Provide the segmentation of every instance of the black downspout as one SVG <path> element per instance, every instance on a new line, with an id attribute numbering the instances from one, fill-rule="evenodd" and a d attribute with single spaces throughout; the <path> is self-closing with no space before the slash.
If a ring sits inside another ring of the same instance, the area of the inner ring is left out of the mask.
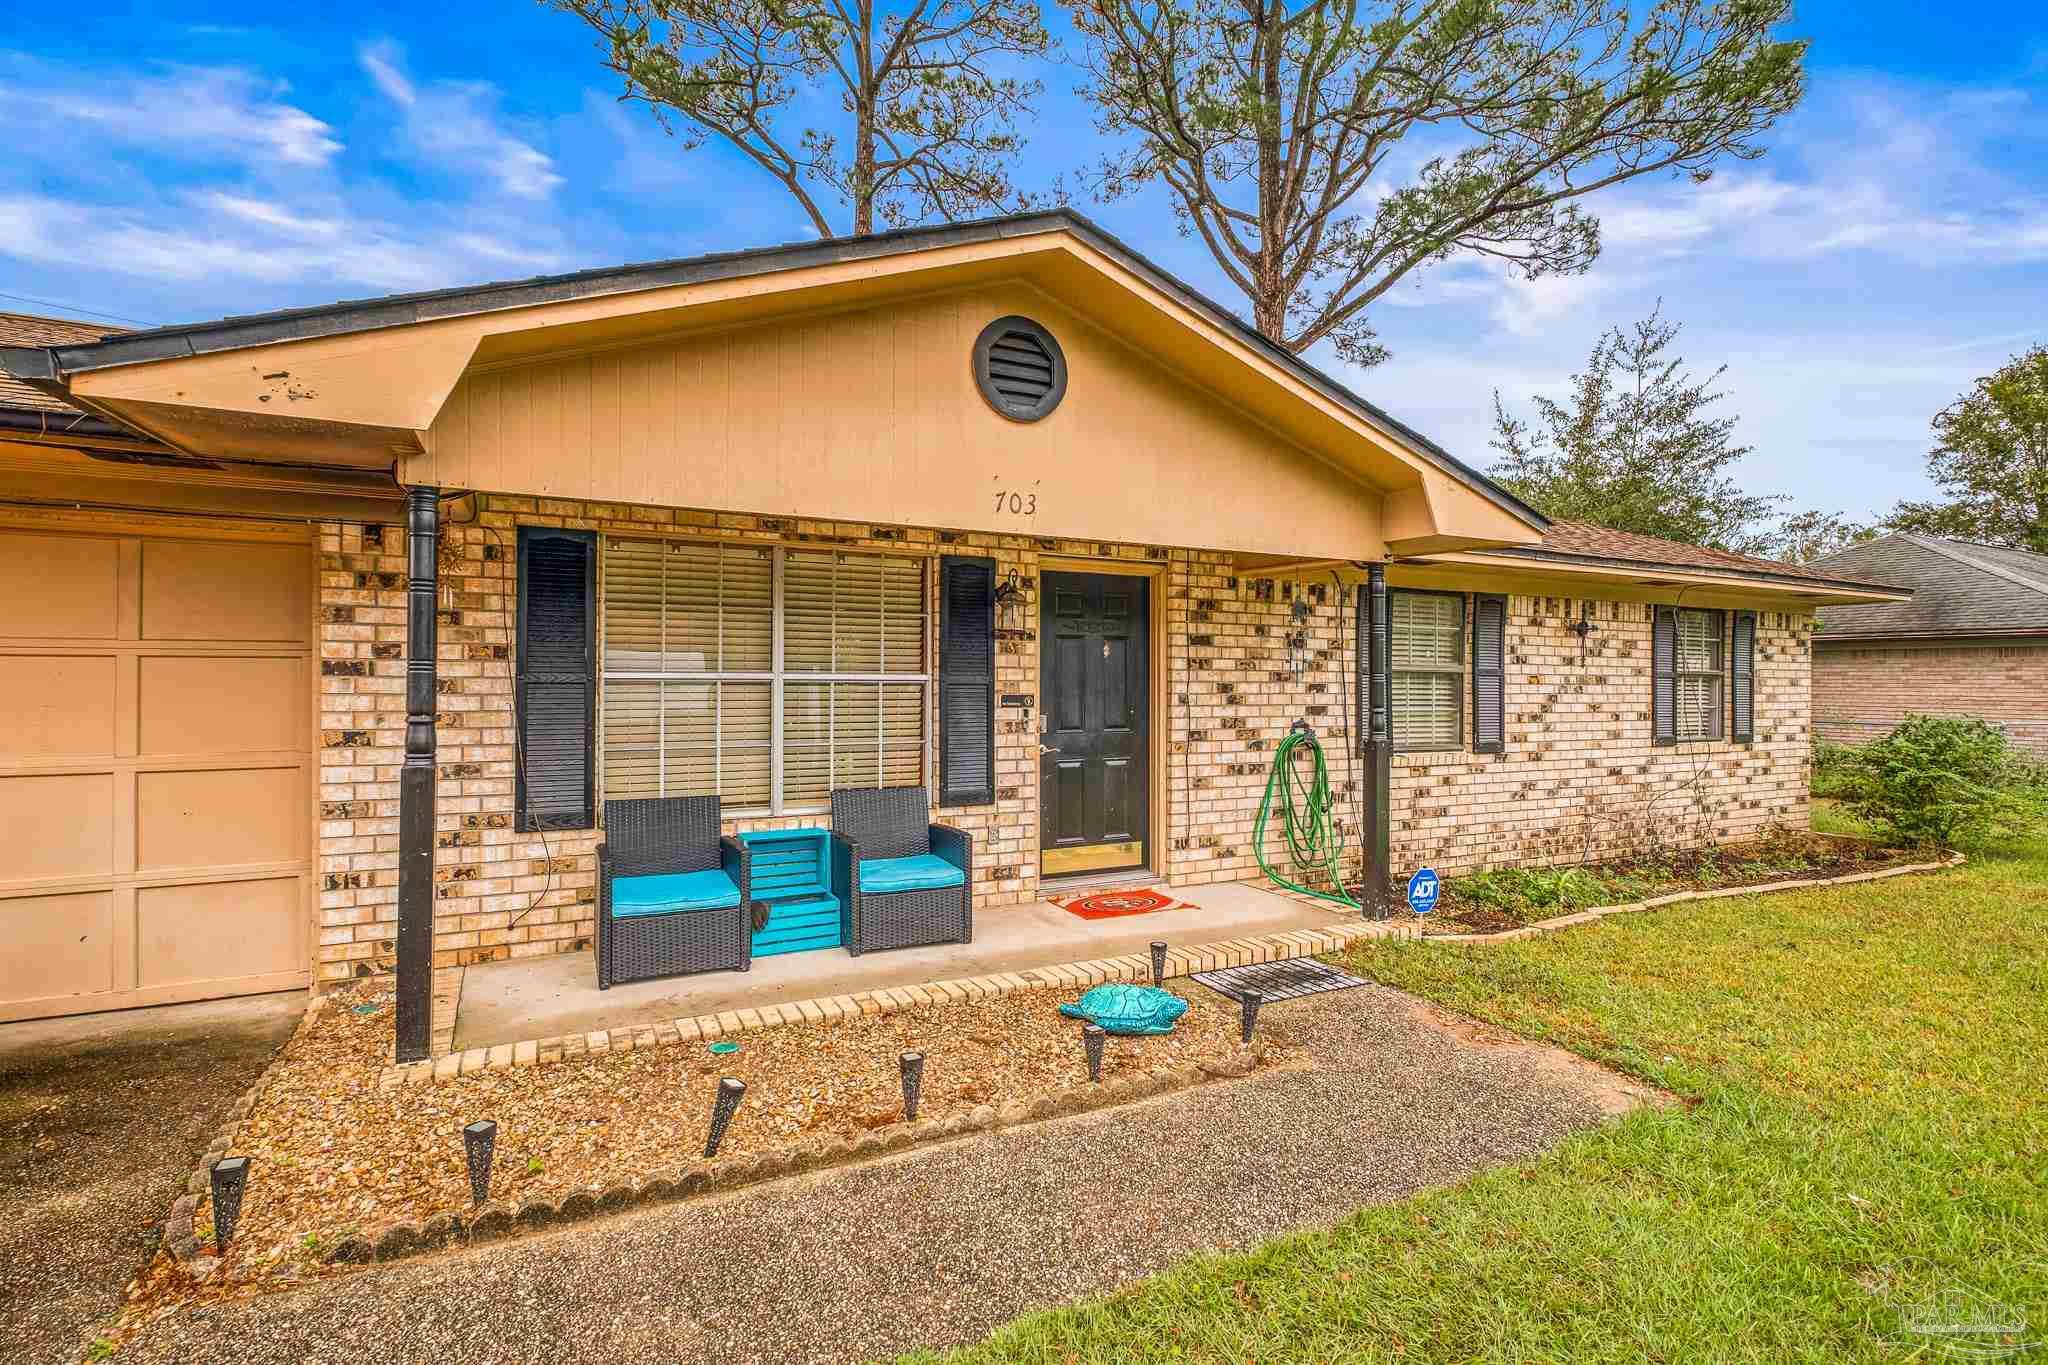
<path id="1" fill-rule="evenodd" d="M 396 1034 L 396 1061 L 402 1063 L 425 1060 L 430 1050 L 433 960 L 434 856 L 436 813 L 437 616 L 439 492 L 434 486 L 408 489 L 407 675 L 406 686 L 407 721 L 400 787 Z"/>
<path id="2" fill-rule="evenodd" d="M 1361 900 L 1367 917 L 1384 920 L 1392 911 L 1389 888 L 1390 854 L 1391 767 L 1390 686 L 1390 616 L 1384 562 L 1371 562 L 1366 566 L 1369 613 L 1369 678 L 1366 733 L 1363 747 L 1365 767 L 1365 866 Z"/>

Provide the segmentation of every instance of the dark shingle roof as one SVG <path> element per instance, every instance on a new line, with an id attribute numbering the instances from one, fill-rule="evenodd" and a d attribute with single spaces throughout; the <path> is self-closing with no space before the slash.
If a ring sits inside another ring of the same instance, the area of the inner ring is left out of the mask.
<path id="1" fill-rule="evenodd" d="M 1827 640 L 2035 634 L 2048 633 L 2048 556 L 1917 534 L 1895 534 L 1859 544 L 1817 561 L 1813 567 L 1914 590 L 1910 602 L 1831 606 L 1823 609 L 1821 638 Z"/>
<path id="2" fill-rule="evenodd" d="M 1557 519 L 1546 528 L 1539 545 L 1491 549 L 1481 553 L 1538 559 L 1556 558 L 1639 565 L 1644 567 L 1692 569 L 1750 577 L 1760 577 L 1834 587 L 1889 587 L 1862 574 L 1834 570 L 1820 564 L 1804 565 L 1762 558 L 1604 527 L 1590 522 Z"/>
<path id="3" fill-rule="evenodd" d="M 0 346 L 50 346 L 94 343 L 127 330 L 102 324 L 0 311 Z M 80 410 L 0 371 L 0 407 L 76 415 Z"/>

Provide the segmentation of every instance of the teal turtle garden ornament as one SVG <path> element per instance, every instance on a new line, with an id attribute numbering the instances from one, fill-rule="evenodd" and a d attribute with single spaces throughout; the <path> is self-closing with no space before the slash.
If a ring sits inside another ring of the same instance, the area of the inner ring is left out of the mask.
<path id="1" fill-rule="evenodd" d="M 1089 989 L 1077 1002 L 1059 1006 L 1062 1015 L 1097 1023 L 1108 1033 L 1122 1035 L 1157 1035 L 1171 1032 L 1176 1022 L 1188 1008 L 1188 1002 L 1175 994 L 1155 987 L 1126 984 L 1107 984 Z"/>

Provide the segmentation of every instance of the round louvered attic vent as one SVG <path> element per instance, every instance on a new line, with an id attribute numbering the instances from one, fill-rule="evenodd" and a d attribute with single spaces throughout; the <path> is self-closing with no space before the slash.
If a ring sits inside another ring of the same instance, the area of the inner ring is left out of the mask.
<path id="1" fill-rule="evenodd" d="M 981 331 L 972 355 L 975 378 L 984 397 L 997 412 L 1016 421 L 1036 421 L 1050 414 L 1063 398 L 1067 380 L 1066 362 L 1058 342 L 1044 327 L 1027 318 L 1013 315 L 997 319 Z"/>

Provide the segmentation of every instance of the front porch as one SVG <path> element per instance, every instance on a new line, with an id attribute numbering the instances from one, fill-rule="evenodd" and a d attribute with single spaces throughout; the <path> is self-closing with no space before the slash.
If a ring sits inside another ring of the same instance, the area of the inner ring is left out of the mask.
<path id="1" fill-rule="evenodd" d="M 1148 944 L 1159 939 L 1170 944 L 1169 977 L 1229 961 L 1277 960 L 1326 950 L 1341 925 L 1343 938 L 1408 931 L 1389 924 L 1364 924 L 1357 917 L 1256 882 L 1218 882 L 1193 887 L 1151 883 L 1186 906 L 1172 910 L 1109 919 L 1082 919 L 1045 898 L 978 918 L 973 942 L 854 955 L 828 950 L 757 957 L 748 972 L 716 971 L 617 986 L 600 993 L 590 952 L 564 953 L 443 969 L 435 974 L 433 1052 L 436 1059 L 467 1057 L 474 1066 L 523 1044 L 596 1033 L 626 1037 L 684 1020 L 739 1016 L 743 1010 L 769 1022 L 809 1001 L 874 999 L 891 992 L 947 994 L 939 984 L 1019 977 L 1035 985 L 1089 974 L 1057 976 L 1052 969 L 1097 965 L 1097 980 L 1113 975 L 1108 963 L 1131 979 L 1149 978 Z"/>

